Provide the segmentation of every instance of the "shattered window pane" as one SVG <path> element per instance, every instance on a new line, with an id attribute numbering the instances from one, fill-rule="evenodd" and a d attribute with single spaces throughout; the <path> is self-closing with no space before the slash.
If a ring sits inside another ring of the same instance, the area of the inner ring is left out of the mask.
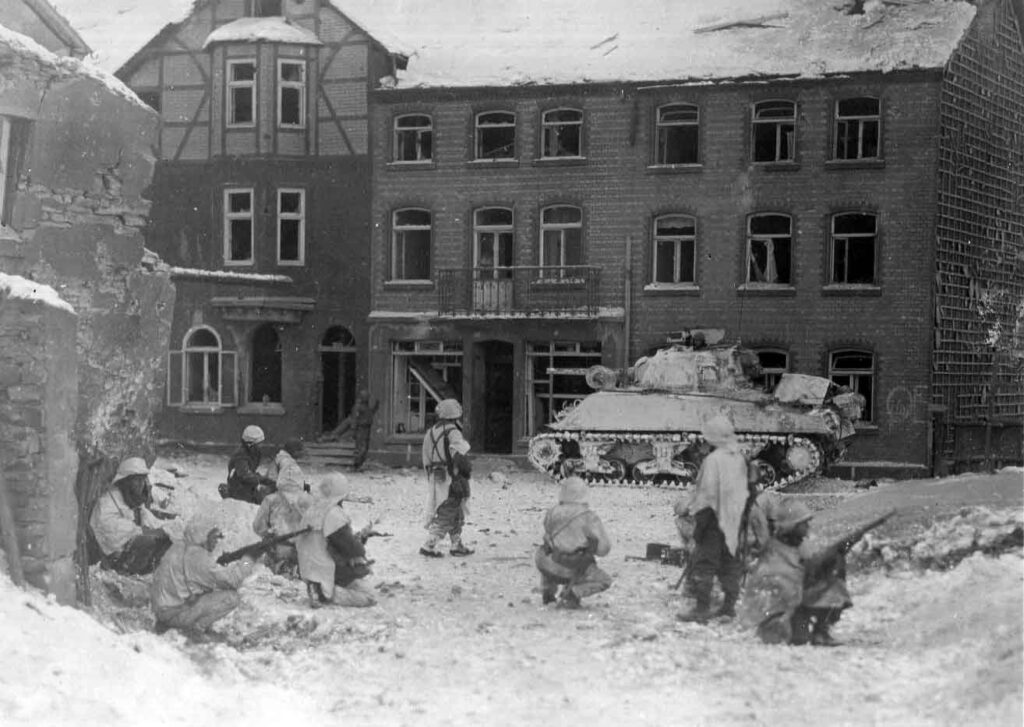
<path id="1" fill-rule="evenodd" d="M 658 108 L 657 131 L 657 149 L 656 164 L 695 164 L 699 162 L 698 153 L 699 129 L 699 112 L 697 107 L 689 104 L 674 104 Z"/>
<path id="2" fill-rule="evenodd" d="M 839 350 L 831 353 L 829 360 L 829 378 L 838 386 L 847 388 L 864 396 L 866 403 L 861 416 L 861 421 L 870 423 L 873 419 L 873 404 L 874 354 L 868 351 L 856 350 Z"/>
<path id="3" fill-rule="evenodd" d="M 835 151 L 835 159 L 840 160 L 871 159 L 879 157 L 880 119 L 880 100 L 873 98 L 856 98 L 839 101 L 836 106 Z"/>
<path id="4" fill-rule="evenodd" d="M 583 113 L 577 110 L 569 109 L 559 109 L 544 113 L 542 124 L 543 129 L 542 156 L 546 158 L 553 157 L 578 157 L 582 155 L 581 148 L 581 136 Z"/>
<path id="5" fill-rule="evenodd" d="M 426 161 L 432 159 L 432 122 L 430 116 L 416 114 L 397 117 L 395 121 L 395 161 Z"/>
<path id="6" fill-rule="evenodd" d="M 679 215 L 658 217 L 655 221 L 654 242 L 655 248 L 653 257 L 654 267 L 652 281 L 662 283 L 695 283 L 695 220 L 691 217 Z"/>
<path id="7" fill-rule="evenodd" d="M 791 161 L 795 159 L 796 104 L 789 101 L 766 101 L 755 104 L 753 119 L 753 158 L 755 162 L 770 162 Z"/>
<path id="8" fill-rule="evenodd" d="M 876 218 L 873 214 L 850 213 L 833 216 L 832 274 L 831 282 L 837 284 L 873 284 L 875 280 L 876 238 Z"/>
<path id="9" fill-rule="evenodd" d="M 791 252 L 792 242 L 790 217 L 783 215 L 757 215 L 750 218 L 748 225 L 748 256 L 747 283 L 761 283 L 783 285 L 791 285 Z"/>
<path id="10" fill-rule="evenodd" d="M 507 112 L 490 112 L 477 115 L 476 134 L 477 138 L 476 153 L 476 159 L 496 159 L 515 158 L 515 114 Z"/>
<path id="11" fill-rule="evenodd" d="M 450 396 L 461 400 L 463 356 L 460 343 L 456 341 L 398 341 L 393 344 L 393 389 L 392 408 L 395 434 L 423 433 L 435 420 L 435 410 L 439 400 Z"/>
<path id="12" fill-rule="evenodd" d="M 765 391 L 773 391 L 784 373 L 789 371 L 789 356 L 787 352 L 775 349 L 757 349 L 755 352 L 758 358 L 758 362 L 761 368 L 761 380 Z"/>
<path id="13" fill-rule="evenodd" d="M 556 413 L 592 392 L 585 379 L 585 370 L 591 366 L 601 363 L 601 342 L 566 343 L 562 342 L 533 342 L 528 344 L 527 353 L 528 364 L 527 368 L 529 399 L 527 403 L 529 434 L 535 434 L 545 425 L 554 421 Z"/>

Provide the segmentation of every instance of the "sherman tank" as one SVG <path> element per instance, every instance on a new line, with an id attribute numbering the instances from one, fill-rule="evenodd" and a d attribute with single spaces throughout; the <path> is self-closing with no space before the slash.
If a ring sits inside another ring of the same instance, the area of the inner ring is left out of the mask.
<path id="1" fill-rule="evenodd" d="M 586 371 L 587 384 L 596 391 L 557 412 L 555 421 L 529 441 L 528 458 L 535 467 L 559 479 L 574 473 L 593 483 L 685 487 L 694 482 L 701 463 L 711 449 L 701 435 L 702 424 L 720 413 L 731 419 L 747 458 L 758 466 L 761 484 L 768 489 L 792 484 L 822 471 L 824 467 L 840 458 L 850 441 L 865 402 L 860 394 L 837 388 L 828 378 L 784 373 L 769 392 L 755 353 L 738 345 L 706 346 L 698 336 L 695 343 L 668 345 L 622 372 L 597 365 Z"/>

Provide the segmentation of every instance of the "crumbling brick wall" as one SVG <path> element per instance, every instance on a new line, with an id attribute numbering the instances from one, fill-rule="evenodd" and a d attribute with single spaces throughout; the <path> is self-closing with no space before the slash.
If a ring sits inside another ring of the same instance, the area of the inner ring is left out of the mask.
<path id="1" fill-rule="evenodd" d="M 2 475 L 13 514 L 23 573 L 30 583 L 56 595 L 59 600 L 70 603 L 74 597 L 74 567 L 76 504 L 73 488 L 77 460 L 73 431 L 78 399 L 75 342 L 76 315 L 67 308 L 56 307 L 36 299 L 7 297 L 0 285 L 0 461 L 4 462 Z"/>

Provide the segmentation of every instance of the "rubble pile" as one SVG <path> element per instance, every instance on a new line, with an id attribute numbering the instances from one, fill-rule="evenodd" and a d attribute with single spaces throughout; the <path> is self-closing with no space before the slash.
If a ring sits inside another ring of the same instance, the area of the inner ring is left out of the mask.
<path id="1" fill-rule="evenodd" d="M 1024 543 L 1024 513 L 1017 508 L 995 509 L 984 507 L 966 507 L 950 518 L 934 522 L 927 528 L 901 532 L 892 538 L 870 533 L 851 550 L 850 559 L 861 566 L 881 563 L 887 567 L 908 567 L 920 569 L 947 569 L 975 553 L 997 554 L 1021 548 Z"/>

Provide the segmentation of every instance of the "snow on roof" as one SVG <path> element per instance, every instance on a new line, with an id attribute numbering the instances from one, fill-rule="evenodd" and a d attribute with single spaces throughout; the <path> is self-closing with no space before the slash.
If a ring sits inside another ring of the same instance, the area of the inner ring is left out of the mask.
<path id="1" fill-rule="evenodd" d="M 293 24 L 283 17 L 243 17 L 219 27 L 210 33 L 203 45 L 204 49 L 213 43 L 222 42 L 257 42 L 261 41 L 313 45 L 323 45 L 317 36 L 310 31 Z"/>
<path id="2" fill-rule="evenodd" d="M 942 67 L 973 18 L 975 7 L 963 0 L 865 0 L 861 14 L 848 14 L 853 0 L 633 0 L 385 0 L 330 0 L 331 4 L 389 50 L 409 56 L 408 69 L 399 72 L 398 87 L 456 87 L 605 82 L 707 81 L 752 76 L 817 76 L 839 73 Z M 168 24 L 184 20 L 192 9 L 192 0 L 55 0 L 55 4 L 95 49 L 105 68 L 115 70 Z"/>
<path id="3" fill-rule="evenodd" d="M 634 0 L 628 4 L 619 0 L 512 0 L 485 4 L 474 0 L 345 0 L 345 6 L 371 19 L 366 30 L 373 35 L 378 23 L 388 23 L 391 31 L 410 40 L 416 46 L 405 71 L 399 71 L 397 87 L 457 87 L 598 82 L 640 82 L 707 81 L 730 78 L 784 76 L 814 77 L 853 72 L 942 67 L 974 17 L 974 6 L 959 0 L 904 0 L 900 2 L 866 1 L 863 14 L 847 14 L 852 2 L 816 0 Z"/>
<path id="4" fill-rule="evenodd" d="M 65 310 L 73 314 L 75 313 L 73 307 L 61 298 L 57 292 L 50 286 L 33 281 L 20 276 L 0 273 L 0 293 L 6 298 L 37 301 L 52 307 Z"/>
<path id="5" fill-rule="evenodd" d="M 88 61 L 57 55 L 44 47 L 31 38 L 0 25 L 0 44 L 6 45 L 14 52 L 20 55 L 34 58 L 37 62 L 52 69 L 59 75 L 88 77 L 100 83 L 113 93 L 153 113 L 152 109 L 143 103 L 136 94 L 117 78 Z"/>
<path id="6" fill-rule="evenodd" d="M 168 269 L 172 277 L 200 280 L 214 280 L 224 282 L 253 283 L 289 283 L 294 282 L 290 276 L 275 274 L 264 274 L 191 268 L 173 266 Z"/>

